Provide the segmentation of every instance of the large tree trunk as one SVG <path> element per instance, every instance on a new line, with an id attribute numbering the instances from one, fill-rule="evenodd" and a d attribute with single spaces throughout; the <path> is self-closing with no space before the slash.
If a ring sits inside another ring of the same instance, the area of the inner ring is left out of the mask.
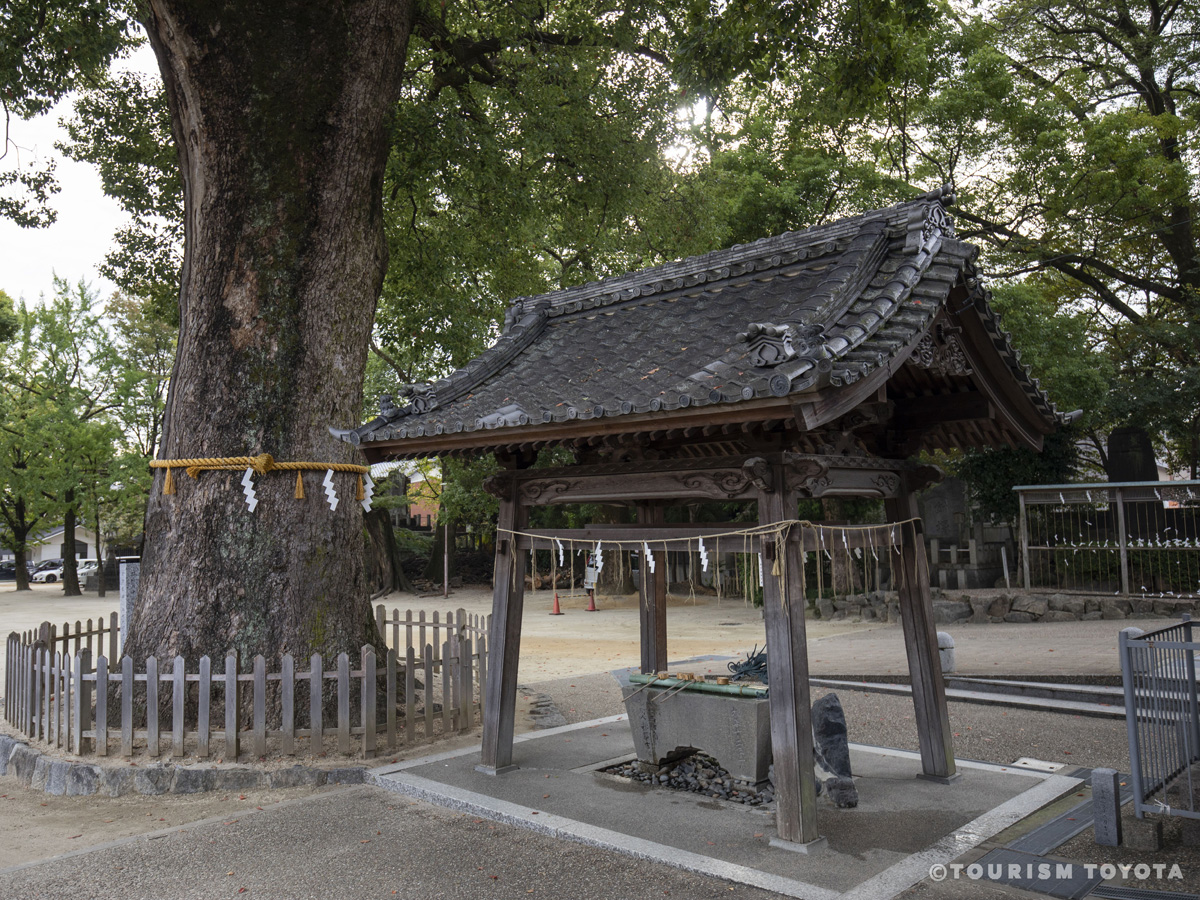
<path id="1" fill-rule="evenodd" d="M 416 593 L 402 566 L 389 511 L 385 509 L 373 509 L 364 516 L 364 529 L 366 537 L 366 560 L 368 583 L 376 593 L 388 593 L 398 590 Z"/>
<path id="2" fill-rule="evenodd" d="M 64 516 L 63 565 L 62 576 L 64 596 L 80 596 L 81 592 L 78 579 L 78 571 L 76 541 L 75 533 L 77 522 L 77 516 L 74 504 L 74 490 L 69 490 L 65 493 L 67 506 Z"/>
<path id="3" fill-rule="evenodd" d="M 163 75 L 180 159 L 185 206 L 185 251 L 180 298 L 181 325 L 159 459 L 271 455 L 282 461 L 362 462 L 349 446 L 332 440 L 326 428 L 357 425 L 368 338 L 386 264 L 381 189 L 387 153 L 387 121 L 396 101 L 411 23 L 411 5 L 403 0 L 333 0 L 323 3 L 252 0 L 223 4 L 149 0 L 141 13 Z M 176 469 L 177 494 L 163 495 L 164 472 L 158 471 L 147 512 L 139 594 L 127 652 L 133 657 L 241 653 L 241 657 L 352 653 L 376 639 L 363 568 L 362 508 L 355 500 L 356 475 L 335 473 L 336 512 L 327 505 L 320 472 L 305 473 L 305 499 L 294 499 L 295 474 L 288 472 L 254 476 L 258 507 L 249 511 L 238 472 L 203 472 L 194 480 Z"/>

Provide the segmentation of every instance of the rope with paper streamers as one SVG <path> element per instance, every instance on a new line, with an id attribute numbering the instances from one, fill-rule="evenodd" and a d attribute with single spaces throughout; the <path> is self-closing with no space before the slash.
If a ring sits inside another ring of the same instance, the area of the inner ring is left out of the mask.
<path id="1" fill-rule="evenodd" d="M 323 471 L 327 474 L 322 484 L 331 510 L 336 510 L 339 500 L 333 482 L 334 472 L 358 474 L 355 499 L 363 506 L 364 511 L 370 511 L 375 486 L 369 474 L 369 467 L 355 464 L 314 462 L 287 462 L 275 460 L 271 454 L 264 453 L 254 457 L 196 458 L 149 461 L 150 468 L 166 468 L 166 474 L 163 487 L 163 495 L 176 494 L 176 487 L 172 472 L 176 468 L 183 468 L 194 480 L 203 471 L 234 471 L 245 470 L 241 482 L 249 510 L 253 512 L 258 502 L 253 483 L 254 475 L 261 476 L 273 471 L 296 471 L 295 499 L 305 499 L 302 471 Z"/>
<path id="2" fill-rule="evenodd" d="M 759 588 L 763 586 L 765 563 L 761 553 L 752 555 L 748 545 L 753 538 L 770 539 L 775 544 L 770 570 L 773 577 L 786 578 L 786 542 L 792 528 L 811 529 L 816 535 L 815 547 L 801 555 L 801 573 L 803 578 L 806 554 L 813 551 L 817 556 L 818 597 L 824 594 L 821 554 L 831 559 L 834 551 L 843 552 L 851 559 L 856 558 L 850 547 L 846 533 L 872 531 L 888 536 L 883 544 L 872 543 L 869 547 L 872 554 L 879 545 L 897 549 L 902 545 L 902 529 L 920 520 L 916 517 L 890 523 L 862 525 L 831 525 L 804 519 L 795 519 L 723 532 L 669 538 L 671 543 L 697 543 L 703 567 L 707 571 L 710 556 L 704 542 L 709 539 L 719 546 L 719 539 L 742 539 L 743 554 L 759 556 L 758 572 Z M 551 541 L 561 556 L 564 542 L 571 545 L 572 560 L 576 544 L 584 545 L 599 555 L 604 545 L 637 549 L 645 554 L 650 572 L 655 571 L 651 545 L 655 540 L 650 536 L 633 539 L 564 539 L 517 530 L 500 528 L 498 532 L 509 536 Z M 867 570 L 866 554 L 857 546 L 864 569 L 864 577 Z M 663 552 L 667 550 L 666 542 L 662 542 Z M 653 527 L 648 527 L 646 531 L 652 535 Z"/>

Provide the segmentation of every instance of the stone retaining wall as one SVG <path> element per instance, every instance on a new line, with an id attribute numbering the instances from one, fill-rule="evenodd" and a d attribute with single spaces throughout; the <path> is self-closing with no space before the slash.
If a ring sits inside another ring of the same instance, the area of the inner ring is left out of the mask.
<path id="1" fill-rule="evenodd" d="M 1055 593 L 1028 593 L 1017 591 L 991 592 L 981 596 L 932 588 L 935 624 L 971 623 L 975 624 L 1024 623 L 1087 620 L 1118 620 L 1130 617 L 1176 619 L 1184 612 L 1195 614 L 1200 603 L 1197 599 L 1095 596 Z M 852 595 L 840 600 L 820 599 L 813 606 L 816 617 L 824 620 L 875 621 L 896 623 L 900 621 L 898 595 L 894 592 L 873 592 L 869 594 Z"/>
<path id="2" fill-rule="evenodd" d="M 242 791 L 254 789 L 365 783 L 366 766 L 320 768 L 299 765 L 271 770 L 240 766 L 158 764 L 143 766 L 102 766 L 52 757 L 11 736 L 0 734 L 0 775 L 14 778 L 24 786 L 53 795 L 79 796 L 96 795 L 115 797 L 131 794 L 156 795 L 169 793 L 190 794 L 212 791 Z"/>

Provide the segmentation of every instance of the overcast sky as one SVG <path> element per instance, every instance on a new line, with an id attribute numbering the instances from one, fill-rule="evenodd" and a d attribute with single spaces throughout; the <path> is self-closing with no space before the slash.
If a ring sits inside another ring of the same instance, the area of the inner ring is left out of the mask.
<path id="1" fill-rule="evenodd" d="M 115 202 L 104 195 L 94 166 L 68 160 L 53 147 L 56 140 L 66 140 L 65 130 L 57 124 L 73 112 L 69 96 L 46 115 L 29 122 L 13 119 L 10 137 L 16 145 L 0 163 L 0 170 L 12 170 L 16 165 L 39 164 L 48 159 L 55 160 L 57 177 L 62 190 L 51 201 L 59 216 L 55 224 L 45 229 L 21 229 L 6 219 L 0 219 L 0 288 L 16 299 L 24 298 L 32 305 L 42 293 L 51 293 L 53 274 L 73 282 L 83 277 L 105 298 L 115 290 L 115 285 L 100 276 L 98 268 L 113 245 L 113 234 L 129 220 Z M 118 66 L 148 72 L 157 72 L 152 52 L 145 46 Z"/>

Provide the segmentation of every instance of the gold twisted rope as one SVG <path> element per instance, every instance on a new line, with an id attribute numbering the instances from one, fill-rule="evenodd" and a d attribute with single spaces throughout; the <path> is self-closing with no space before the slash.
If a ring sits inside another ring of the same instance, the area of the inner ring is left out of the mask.
<path id="1" fill-rule="evenodd" d="M 302 470 L 348 472 L 359 474 L 368 474 L 369 467 L 355 464 L 314 462 L 285 462 L 276 460 L 269 454 L 265 453 L 251 457 L 247 456 L 222 458 L 197 458 L 162 460 L 152 460 L 149 465 L 153 468 L 184 468 L 192 478 L 197 477 L 200 471 L 240 470 L 251 467 L 259 476 L 272 471 L 298 471 Z"/>
<path id="2" fill-rule="evenodd" d="M 183 468 L 193 480 L 203 471 L 236 471 L 244 469 L 251 469 L 260 476 L 273 471 L 297 471 L 295 494 L 296 499 L 304 499 L 304 490 L 300 471 L 332 471 L 358 474 L 356 497 L 360 501 L 365 498 L 362 477 L 370 472 L 369 467 L 355 464 L 298 461 L 292 462 L 276 461 L 271 454 L 265 453 L 253 457 L 247 456 L 219 458 L 193 458 L 149 461 L 150 468 L 163 468 L 167 470 L 162 492 L 169 495 L 176 493 L 172 473 L 173 468 Z"/>

